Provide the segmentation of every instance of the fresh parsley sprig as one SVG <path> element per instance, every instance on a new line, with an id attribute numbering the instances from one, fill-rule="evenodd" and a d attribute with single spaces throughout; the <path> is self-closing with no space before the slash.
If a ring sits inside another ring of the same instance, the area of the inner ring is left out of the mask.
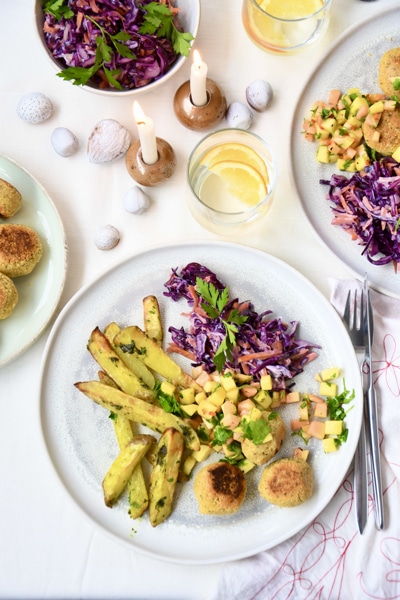
<path id="1" fill-rule="evenodd" d="M 201 307 L 211 319 L 219 319 L 223 325 L 225 330 L 225 336 L 214 355 L 213 362 L 220 373 L 226 362 L 232 359 L 232 352 L 236 344 L 236 334 L 238 331 L 238 327 L 247 321 L 247 316 L 241 315 L 237 309 L 225 310 L 229 301 L 229 289 L 226 287 L 219 291 L 212 283 L 204 281 L 201 277 L 196 277 L 196 289 L 201 297 L 206 302 L 201 302 Z"/>
<path id="2" fill-rule="evenodd" d="M 44 8 L 45 13 L 50 13 L 55 17 L 57 21 L 60 21 L 62 17 L 66 18 L 70 18 L 74 16 L 74 12 L 64 3 L 68 0 L 48 0 L 45 5 Z"/>
<path id="3" fill-rule="evenodd" d="M 110 85 L 118 89 L 122 89 L 121 85 L 116 78 L 120 72 L 120 69 L 108 69 L 105 65 L 111 63 L 114 52 L 117 52 L 122 57 L 134 59 L 136 56 L 123 42 L 130 40 L 130 36 L 126 31 L 121 31 L 114 35 L 106 31 L 97 21 L 86 15 L 86 18 L 94 24 L 100 30 L 100 35 L 96 36 L 96 51 L 94 64 L 90 67 L 68 67 L 56 75 L 68 81 L 73 81 L 73 85 L 85 85 L 94 74 L 100 69 L 102 69 Z"/>
<path id="4" fill-rule="evenodd" d="M 190 32 L 180 32 L 175 26 L 173 13 L 167 5 L 156 2 L 151 2 L 142 6 L 146 12 L 144 16 L 143 22 L 139 29 L 139 33 L 154 35 L 158 37 L 164 37 L 171 41 L 174 51 L 178 54 L 189 56 L 191 42 L 194 38 Z"/>

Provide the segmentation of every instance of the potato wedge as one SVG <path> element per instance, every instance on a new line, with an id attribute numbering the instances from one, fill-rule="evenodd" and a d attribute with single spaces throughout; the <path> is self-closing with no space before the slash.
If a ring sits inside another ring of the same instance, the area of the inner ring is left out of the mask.
<path id="1" fill-rule="evenodd" d="M 132 421 L 140 423 L 156 432 L 162 433 L 167 429 L 172 427 L 180 431 L 188 448 L 194 450 L 200 449 L 200 443 L 196 432 L 191 425 L 171 413 L 166 413 L 162 408 L 158 407 L 106 384 L 96 381 L 76 382 L 74 386 L 82 392 L 92 400 L 110 411 L 123 415 Z"/>
<path id="2" fill-rule="evenodd" d="M 179 365 L 152 339 L 147 336 L 138 326 L 130 326 L 125 328 L 114 338 L 116 344 L 121 344 L 132 345 L 139 358 L 150 368 L 165 378 L 184 387 L 193 387 L 200 392 L 202 389 L 189 374 L 185 373 Z"/>
<path id="3" fill-rule="evenodd" d="M 146 335 L 155 341 L 160 347 L 162 345 L 163 337 L 163 330 L 159 306 L 157 298 L 153 295 L 147 295 L 142 302 L 143 306 L 144 328 Z"/>
<path id="4" fill-rule="evenodd" d="M 119 357 L 127 366 L 149 389 L 153 390 L 155 385 L 155 378 L 153 374 L 137 356 L 133 351 L 130 346 L 121 346 L 114 343 L 115 336 L 120 332 L 120 328 L 117 323 L 111 322 L 104 330 L 104 334 L 113 349 Z"/>
<path id="5" fill-rule="evenodd" d="M 141 381 L 126 365 L 118 356 L 111 346 L 108 340 L 97 326 L 91 333 L 88 343 L 88 350 L 96 361 L 108 376 L 112 378 L 121 390 L 128 394 L 134 395 L 144 400 L 151 401 L 156 397 L 153 391 L 145 387 Z"/>
<path id="6" fill-rule="evenodd" d="M 113 506 L 125 488 L 135 468 L 140 462 L 154 441 L 154 436 L 143 434 L 139 434 L 132 439 L 121 451 L 110 467 L 103 480 L 102 484 L 105 504 L 109 507 Z"/>
<path id="7" fill-rule="evenodd" d="M 157 459 L 150 476 L 149 497 L 149 512 L 151 525 L 155 527 L 161 523 L 171 514 L 181 460 L 184 448 L 184 441 L 180 432 L 175 429 L 169 428 L 161 436 L 157 446 Z"/>
<path id="8" fill-rule="evenodd" d="M 129 514 L 134 519 L 138 518 L 144 513 L 148 506 L 149 502 L 148 492 L 141 462 L 135 466 L 127 484 L 129 504 Z M 113 413 L 113 422 L 115 434 L 121 451 L 134 439 L 134 434 L 135 424 L 124 416 L 120 414 Z M 154 442 L 147 452 L 150 452 L 152 448 L 156 446 L 156 441 L 154 437 Z"/>

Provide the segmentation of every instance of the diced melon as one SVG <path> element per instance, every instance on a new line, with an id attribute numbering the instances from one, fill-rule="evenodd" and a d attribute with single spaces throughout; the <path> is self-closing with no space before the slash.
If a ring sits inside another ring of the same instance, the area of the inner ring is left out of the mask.
<path id="1" fill-rule="evenodd" d="M 327 403 L 325 402 L 319 402 L 314 404 L 314 416 L 317 418 L 326 418 L 327 416 Z"/>
<path id="2" fill-rule="evenodd" d="M 325 422 L 317 421 L 311 421 L 308 427 L 307 432 L 311 437 L 314 437 L 318 439 L 323 440 L 325 436 Z"/>
<path id="3" fill-rule="evenodd" d="M 309 417 L 308 409 L 308 405 L 306 402 L 299 404 L 299 417 L 300 421 L 308 421 Z"/>
<path id="4" fill-rule="evenodd" d="M 334 438 L 326 438 L 322 441 L 324 452 L 327 453 L 335 452 L 338 450 L 338 446 L 336 445 L 335 440 Z"/>
<path id="5" fill-rule="evenodd" d="M 329 154 L 330 156 L 329 150 L 327 146 L 319 146 L 317 151 L 316 158 L 318 162 L 326 164 L 330 163 L 329 158 Z"/>
<path id="6" fill-rule="evenodd" d="M 295 403 L 300 401 L 300 392 L 296 391 L 294 391 L 286 394 L 285 401 L 285 403 Z"/>
<path id="7" fill-rule="evenodd" d="M 360 95 L 358 95 L 352 102 L 349 111 L 351 116 L 352 115 L 356 115 L 359 109 L 363 106 L 364 106 L 368 107 L 369 105 L 368 100 L 364 97 Z"/>
<path id="8" fill-rule="evenodd" d="M 325 422 L 325 434 L 328 435 L 339 435 L 342 433 L 343 425 L 343 421 L 339 420 L 328 420 L 326 421 Z"/>
<path id="9" fill-rule="evenodd" d="M 309 454 L 309 450 L 304 449 L 300 448 L 295 448 L 293 452 L 293 456 L 294 458 L 298 458 L 302 460 L 307 461 Z"/>
<path id="10" fill-rule="evenodd" d="M 383 112 L 384 108 L 384 102 L 381 100 L 379 100 L 371 105 L 369 108 L 369 110 L 370 114 L 374 114 Z"/>

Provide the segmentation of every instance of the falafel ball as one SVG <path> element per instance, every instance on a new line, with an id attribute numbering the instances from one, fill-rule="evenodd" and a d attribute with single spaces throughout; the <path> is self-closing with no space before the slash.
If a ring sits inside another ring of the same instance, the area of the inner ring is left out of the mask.
<path id="1" fill-rule="evenodd" d="M 303 503 L 311 497 L 313 493 L 313 472 L 310 466 L 306 461 L 296 458 L 283 458 L 275 461 L 265 467 L 261 475 L 258 489 L 261 496 L 270 503 L 282 507 L 292 507 L 297 506 Z"/>
<path id="2" fill-rule="evenodd" d="M 10 316 L 14 309 L 18 301 L 18 292 L 14 283 L 11 278 L 4 274 L 0 272 L 0 320 L 5 319 Z"/>
<path id="3" fill-rule="evenodd" d="M 247 489 L 247 485 L 245 477 L 242 471 L 237 466 L 224 462 L 217 462 L 205 466 L 197 473 L 194 483 L 194 491 L 199 507 L 199 513 L 213 515 L 229 515 L 237 512 L 244 501 Z"/>
<path id="4" fill-rule="evenodd" d="M 400 80 L 400 48 L 392 48 L 384 53 L 380 59 L 378 79 L 379 85 L 383 92 L 390 97 L 398 93 L 394 86 L 394 82 L 398 79 Z"/>
<path id="5" fill-rule="evenodd" d="M 250 461 L 259 466 L 263 465 L 273 458 L 279 450 L 286 435 L 286 427 L 280 415 L 275 413 L 271 419 L 271 413 L 267 411 L 263 411 L 262 415 L 270 427 L 271 431 L 272 439 L 264 443 L 256 445 L 253 441 L 245 438 L 242 442 L 242 452 Z"/>
<path id="6" fill-rule="evenodd" d="M 378 126 L 374 128 L 365 121 L 362 126 L 363 134 L 366 142 L 368 146 L 381 154 L 385 156 L 390 156 L 400 145 L 400 110 L 396 107 L 394 111 L 383 110 Z M 379 134 L 379 139 L 375 139 L 376 133 L 377 131 Z"/>

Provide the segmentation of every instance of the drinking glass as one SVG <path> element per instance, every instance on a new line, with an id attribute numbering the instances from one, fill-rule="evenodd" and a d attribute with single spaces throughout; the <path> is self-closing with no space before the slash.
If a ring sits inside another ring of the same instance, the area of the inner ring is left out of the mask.
<path id="1" fill-rule="evenodd" d="M 267 0 L 243 0 L 242 11 L 242 19 L 245 30 L 252 41 L 261 48 L 272 53 L 284 55 L 296 53 L 306 48 L 318 40 L 325 32 L 329 24 L 332 0 L 309 0 L 305 2 L 297 0 L 287 0 L 281 4 L 276 0 L 272 4 Z M 284 6 L 290 10 L 285 11 Z"/>

